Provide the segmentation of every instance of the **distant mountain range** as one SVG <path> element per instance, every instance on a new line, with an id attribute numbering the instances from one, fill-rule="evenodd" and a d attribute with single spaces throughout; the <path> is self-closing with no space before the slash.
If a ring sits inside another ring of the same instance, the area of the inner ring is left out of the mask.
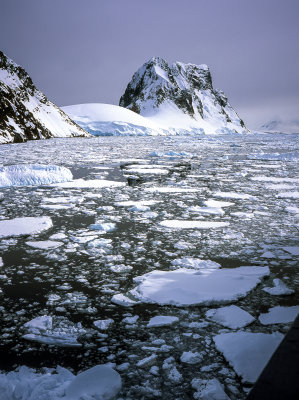
<path id="1" fill-rule="evenodd" d="M 274 133 L 284 133 L 288 134 L 299 133 L 299 119 L 297 120 L 282 120 L 278 119 L 276 120 L 272 120 L 262 125 L 261 124 L 260 130 L 265 132 Z"/>
<path id="2" fill-rule="evenodd" d="M 28 140 L 37 139 L 47 139 L 53 137 L 68 137 L 79 136 L 86 137 L 90 135 L 67 116 L 62 110 L 47 99 L 45 95 L 36 88 L 27 72 L 15 63 L 0 51 L 0 143 L 24 142 Z"/>

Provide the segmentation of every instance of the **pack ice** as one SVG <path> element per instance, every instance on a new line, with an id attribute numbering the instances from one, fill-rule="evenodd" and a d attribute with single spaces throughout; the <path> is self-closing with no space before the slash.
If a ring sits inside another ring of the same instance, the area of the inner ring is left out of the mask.
<path id="1" fill-rule="evenodd" d="M 8 220 L 4 220 L 0 221 L 0 238 L 27 235 L 37 234 L 52 227 L 52 221 L 50 217 L 43 216 L 45 217 L 22 217 Z"/>

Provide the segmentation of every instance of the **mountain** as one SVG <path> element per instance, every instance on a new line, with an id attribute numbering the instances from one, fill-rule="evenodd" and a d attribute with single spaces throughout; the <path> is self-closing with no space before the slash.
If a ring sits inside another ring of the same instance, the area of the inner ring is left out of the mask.
<path id="1" fill-rule="evenodd" d="M 269 121 L 261 126 L 259 130 L 264 132 L 275 133 L 284 133 L 288 134 L 299 133 L 299 120 L 287 120 L 275 119 L 270 121 Z"/>
<path id="2" fill-rule="evenodd" d="M 249 133 L 244 123 L 229 103 L 225 94 L 220 90 L 213 88 L 212 79 L 209 68 L 205 65 L 186 64 L 179 62 L 169 65 L 162 58 L 154 57 L 147 62 L 134 74 L 123 95 L 120 99 L 119 105 L 148 118 L 166 129 L 179 130 L 183 133 L 191 132 L 198 133 L 215 134 L 234 133 Z"/>
<path id="3" fill-rule="evenodd" d="M 24 142 L 28 140 L 39 139 L 47 139 L 53 137 L 89 136 L 90 135 L 70 119 L 62 110 L 47 99 L 45 95 L 36 88 L 27 72 L 15 63 L 0 51 L 0 144 L 18 142 Z"/>

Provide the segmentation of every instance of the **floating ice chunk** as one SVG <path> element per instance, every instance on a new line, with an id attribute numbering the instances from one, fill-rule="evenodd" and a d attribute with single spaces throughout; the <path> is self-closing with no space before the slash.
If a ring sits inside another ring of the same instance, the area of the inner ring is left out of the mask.
<path id="1" fill-rule="evenodd" d="M 228 207 L 234 205 L 234 203 L 230 202 L 219 201 L 213 200 L 206 200 L 208 201 L 204 201 L 203 204 L 208 207 L 217 208 L 221 208 Z"/>
<path id="2" fill-rule="evenodd" d="M 130 295 L 140 302 L 151 303 L 165 304 L 180 306 L 196 304 L 216 304 L 230 302 L 246 296 L 251 290 L 255 288 L 262 278 L 270 273 L 268 267 L 248 266 L 230 269 L 224 269 L 194 270 L 183 268 L 173 271 L 166 271 L 156 270 L 134 279 L 137 282 L 139 282 L 138 286 L 130 291 Z"/>
<path id="3" fill-rule="evenodd" d="M 194 207 L 189 207 L 188 210 L 190 212 L 205 214 L 214 215 L 220 215 L 220 216 L 224 215 L 225 212 L 219 207 L 206 207 L 192 206 Z"/>
<path id="4" fill-rule="evenodd" d="M 284 192 L 278 193 L 277 197 L 280 198 L 286 198 L 299 199 L 299 192 L 293 191 L 289 191 L 291 192 Z"/>
<path id="5" fill-rule="evenodd" d="M 124 170 L 127 172 L 138 174 L 149 174 L 153 175 L 156 174 L 163 175 L 167 175 L 169 171 L 167 170 L 169 169 L 155 168 L 142 167 L 144 168 L 139 167 L 141 168 L 131 168 Z"/>
<path id="6" fill-rule="evenodd" d="M 197 391 L 194 395 L 194 399 L 207 400 L 230 400 L 230 399 L 224 391 L 223 387 L 217 379 L 215 378 L 209 380 L 205 380 L 194 378 L 191 383 L 192 387 L 193 388 Z"/>
<path id="7" fill-rule="evenodd" d="M 73 178 L 71 171 L 65 167 L 52 165 L 14 165 L 10 166 L 0 167 L 0 187 L 17 186 L 21 186 L 44 185 L 68 181 L 72 180 Z"/>
<path id="8" fill-rule="evenodd" d="M 103 231 L 106 232 L 110 232 L 115 230 L 116 228 L 116 224 L 114 223 L 103 222 L 101 223 L 97 223 L 89 225 L 89 228 L 95 230 Z"/>
<path id="9" fill-rule="evenodd" d="M 2 257 L 0 257 L 0 267 L 2 267 L 4 265 Z"/>
<path id="10" fill-rule="evenodd" d="M 268 251 L 264 253 L 261 255 L 261 258 L 276 258 L 276 257 L 272 252 Z"/>
<path id="11" fill-rule="evenodd" d="M 260 322 L 264 325 L 274 324 L 287 323 L 293 322 L 297 316 L 299 312 L 299 306 L 292 306 L 288 307 L 276 306 L 276 307 L 269 308 L 268 313 L 262 314 L 260 314 L 259 318 Z"/>
<path id="12" fill-rule="evenodd" d="M 0 220 L 0 238 L 10 237 L 15 236 L 30 235 L 37 234 L 52 227 L 52 221 L 50 217 L 23 217 L 7 220 Z"/>
<path id="13" fill-rule="evenodd" d="M 234 369 L 237 374 L 242 377 L 244 382 L 254 383 L 266 365 L 283 338 L 283 334 L 275 332 L 271 334 L 244 332 L 236 332 L 232 333 L 225 333 L 217 335 L 213 337 L 217 350 L 223 354 L 225 358 Z"/>
<path id="14" fill-rule="evenodd" d="M 123 201 L 114 203 L 115 206 L 122 207 L 128 207 L 149 206 L 153 205 L 157 203 L 159 203 L 159 201 L 151 200 L 137 201 L 133 201 L 127 200 L 129 201 Z"/>
<path id="15" fill-rule="evenodd" d="M 24 324 L 24 329 L 26 333 L 23 336 L 24 339 L 50 345 L 53 345 L 65 347 L 80 347 L 82 343 L 78 343 L 77 339 L 79 335 L 87 333 L 85 332 L 87 331 L 83 329 L 80 323 L 74 324 L 66 319 L 61 317 L 54 317 L 54 321 L 51 316 L 43 316 L 34 318 L 34 319 Z"/>
<path id="16" fill-rule="evenodd" d="M 73 207 L 73 205 L 69 204 L 41 204 L 40 207 L 41 208 L 48 210 L 58 210 L 69 209 Z"/>
<path id="17" fill-rule="evenodd" d="M 31 247 L 39 249 L 50 249 L 57 248 L 63 245 L 63 243 L 58 241 L 46 240 L 48 241 L 27 241 L 26 244 Z"/>
<path id="18" fill-rule="evenodd" d="M 222 198 L 226 198 L 239 199 L 243 200 L 248 199 L 252 200 L 256 198 L 255 197 L 251 195 L 242 193 L 230 192 L 216 192 L 215 191 L 214 196 Z"/>
<path id="19" fill-rule="evenodd" d="M 229 328 L 234 329 L 242 328 L 246 326 L 255 320 L 253 316 L 239 307 L 234 305 L 223 307 L 221 308 L 208 310 L 206 313 L 206 317 L 211 320 L 219 324 Z"/>
<path id="20" fill-rule="evenodd" d="M 263 182 L 284 182 L 295 183 L 299 183 L 299 179 L 297 178 L 281 177 L 263 176 L 254 176 L 256 177 L 251 177 L 251 180 Z"/>
<path id="21" fill-rule="evenodd" d="M 188 352 L 183 352 L 180 358 L 180 360 L 182 363 L 191 364 L 196 364 L 202 361 L 202 354 L 198 352 L 194 352 L 190 351 Z"/>
<path id="22" fill-rule="evenodd" d="M 179 321 L 178 317 L 170 316 L 155 316 L 150 319 L 147 325 L 147 327 L 155 327 L 166 326 L 171 325 Z"/>
<path id="23" fill-rule="evenodd" d="M 154 151 L 147 156 L 152 157 L 187 157 L 192 158 L 193 156 L 193 154 L 192 153 L 188 153 L 183 151 L 179 152 L 171 151 L 164 152 Z"/>
<path id="24" fill-rule="evenodd" d="M 129 211 L 138 212 L 145 212 L 150 210 L 150 207 L 143 205 L 136 205 L 134 206 L 130 208 L 129 207 Z"/>
<path id="25" fill-rule="evenodd" d="M 119 187 L 127 185 L 123 182 L 121 182 L 106 180 L 99 180 L 101 179 L 95 180 L 88 180 L 78 179 L 69 182 L 59 183 L 54 186 L 56 186 L 64 188 L 96 188 L 115 187 Z"/>
<path id="26" fill-rule="evenodd" d="M 173 382 L 175 383 L 179 383 L 182 379 L 182 373 L 181 375 L 175 366 L 172 368 L 171 369 L 168 374 L 168 379 Z"/>
<path id="27" fill-rule="evenodd" d="M 43 315 L 44 316 L 37 317 L 30 321 L 24 324 L 24 328 L 26 328 L 30 331 L 34 331 L 36 330 L 41 332 L 50 329 L 52 329 L 52 318 L 51 316 Z"/>
<path id="28" fill-rule="evenodd" d="M 110 365 L 97 365 L 77 375 L 66 389 L 66 400 L 96 399 L 103 400 L 113 400 L 120 390 L 122 385 L 120 375 Z"/>
<path id="29" fill-rule="evenodd" d="M 172 261 L 171 260 L 171 264 L 174 266 L 178 266 L 186 268 L 195 269 L 218 269 L 222 266 L 221 265 L 217 263 L 210 260 L 205 260 L 189 257 L 185 257 L 183 258 L 179 258 Z"/>
<path id="30" fill-rule="evenodd" d="M 278 279 L 273 279 L 274 287 L 267 287 L 263 288 L 264 291 L 272 295 L 289 295 L 294 293 L 294 290 L 291 289 L 286 286 L 284 282 L 277 278 Z"/>
<path id="31" fill-rule="evenodd" d="M 190 192 L 191 193 L 197 192 L 200 190 L 195 188 L 178 187 L 170 186 L 167 186 L 163 187 L 148 187 L 143 190 L 150 192 L 167 193 L 186 193 Z"/>
<path id="32" fill-rule="evenodd" d="M 299 214 L 299 207 L 293 206 L 288 206 L 287 208 L 286 206 L 286 211 L 288 211 L 290 213 L 295 214 Z"/>
<path id="33" fill-rule="evenodd" d="M 210 221 L 194 220 L 164 220 L 160 222 L 160 225 L 167 228 L 182 229 L 214 229 L 224 227 L 229 225 L 229 223 L 227 222 Z"/>
<path id="34" fill-rule="evenodd" d="M 120 265 L 115 265 L 110 267 L 110 270 L 116 273 L 123 273 L 129 271 L 133 269 L 133 267 L 129 265 L 119 264 Z"/>
<path id="35" fill-rule="evenodd" d="M 107 319 L 105 320 L 100 320 L 94 321 L 94 326 L 100 330 L 106 330 L 110 328 L 110 327 L 114 322 L 114 320 L 112 319 Z"/>
<path id="36" fill-rule="evenodd" d="M 135 324 L 139 318 L 139 316 L 135 315 L 135 316 L 130 317 L 126 317 L 122 320 L 122 324 L 123 323 L 131 325 Z"/>
<path id="37" fill-rule="evenodd" d="M 147 367 L 151 365 L 153 365 L 153 364 L 156 360 L 157 359 L 157 355 L 156 354 L 152 354 L 152 355 L 141 360 L 136 364 L 138 368 L 139 367 Z"/>
<path id="38" fill-rule="evenodd" d="M 122 294 L 117 294 L 113 296 L 111 300 L 113 303 L 126 307 L 130 307 L 138 303 L 136 302 L 138 301 L 133 300 L 126 296 Z"/>
<path id="39" fill-rule="evenodd" d="M 298 256 L 299 256 L 299 247 L 297 246 L 285 246 L 287 247 L 283 247 L 283 250 L 291 254 L 291 255 Z"/>

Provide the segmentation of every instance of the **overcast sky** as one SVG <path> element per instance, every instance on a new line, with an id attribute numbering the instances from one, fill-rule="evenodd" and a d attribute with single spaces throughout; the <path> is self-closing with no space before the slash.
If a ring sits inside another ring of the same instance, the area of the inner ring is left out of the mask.
<path id="1" fill-rule="evenodd" d="M 152 56 L 159 56 L 171 63 L 175 61 L 198 64 L 208 64 L 212 73 L 214 86 L 225 91 L 231 104 L 245 121 L 250 129 L 272 118 L 299 118 L 299 0 L 101 0 L 0 0 L 0 49 L 16 62 L 25 68 L 37 86 L 58 106 L 83 103 L 98 102 L 117 104 L 134 72 Z"/>

